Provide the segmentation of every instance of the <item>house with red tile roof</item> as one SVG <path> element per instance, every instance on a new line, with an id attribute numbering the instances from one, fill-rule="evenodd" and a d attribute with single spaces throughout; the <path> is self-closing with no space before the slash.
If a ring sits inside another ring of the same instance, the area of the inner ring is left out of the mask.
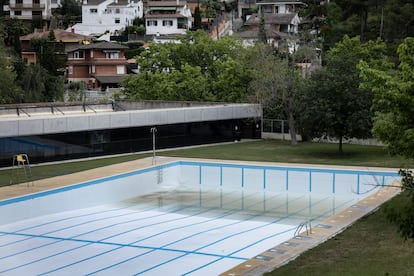
<path id="1" fill-rule="evenodd" d="M 116 43 L 106 42 L 99 42 L 86 45 L 81 45 L 68 51 L 67 70 L 67 79 L 69 82 L 76 81 L 81 81 L 85 83 L 89 89 L 94 89 L 99 88 L 104 91 L 108 88 L 118 87 L 119 84 L 127 74 L 127 61 L 124 54 L 128 47 Z"/>
<path id="2" fill-rule="evenodd" d="M 48 39 L 51 31 L 44 31 L 42 32 L 38 32 L 19 37 L 21 46 L 21 53 L 22 59 L 26 61 L 26 63 L 37 63 L 37 57 L 38 53 L 34 50 L 31 44 L 31 39 Z M 63 43 L 65 48 L 65 52 L 67 52 L 71 49 L 80 45 L 88 44 L 92 41 L 92 37 L 78 34 L 59 29 L 55 29 L 53 30 L 55 41 Z"/>

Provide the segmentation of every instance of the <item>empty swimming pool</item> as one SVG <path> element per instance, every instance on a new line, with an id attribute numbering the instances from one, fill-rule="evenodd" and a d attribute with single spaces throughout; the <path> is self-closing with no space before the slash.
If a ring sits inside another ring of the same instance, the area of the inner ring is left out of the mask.
<path id="1" fill-rule="evenodd" d="M 0 231 L 0 275 L 63 275 L 70 274 L 93 275 L 204 275 L 217 275 L 266 250 L 291 238 L 300 223 L 305 220 L 317 223 L 348 207 L 398 178 L 396 172 L 290 167 L 228 163 L 179 161 L 136 171 L 8 200 L 0 201 L 1 222 Z"/>

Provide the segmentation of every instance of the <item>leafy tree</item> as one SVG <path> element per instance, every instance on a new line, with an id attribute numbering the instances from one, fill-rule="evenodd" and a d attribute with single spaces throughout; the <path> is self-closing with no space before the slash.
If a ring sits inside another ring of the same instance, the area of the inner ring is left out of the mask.
<path id="1" fill-rule="evenodd" d="M 409 0 L 388 0 L 384 2 L 383 19 L 383 32 L 382 37 L 387 44 L 388 44 L 390 49 L 389 53 L 396 54 L 398 45 L 401 44 L 406 37 L 414 37 L 414 5 L 413 1 Z"/>
<path id="2" fill-rule="evenodd" d="M 40 38 L 36 39 L 32 39 L 30 42 L 33 47 L 37 53 L 38 59 L 42 67 L 46 69 L 48 73 L 54 76 L 61 75 L 63 72 L 66 65 L 66 55 L 64 49 L 64 44 L 55 40 L 55 36 L 53 31 L 50 31 L 49 34 L 48 39 Z"/>
<path id="3" fill-rule="evenodd" d="M 406 38 L 403 43 L 398 47 L 398 54 L 400 58 L 400 63 L 397 71 L 390 70 L 390 65 L 378 66 L 374 66 L 366 62 L 361 62 L 359 66 L 363 81 L 361 85 L 362 87 L 371 89 L 375 95 L 372 108 L 375 113 L 373 129 L 374 136 L 387 145 L 391 153 L 402 155 L 408 158 L 414 157 L 414 71 L 414 38 Z"/>
<path id="4" fill-rule="evenodd" d="M 259 42 L 261 42 L 265 44 L 267 44 L 267 39 L 265 25 L 264 15 L 265 14 L 261 13 L 259 25 L 259 29 L 258 38 Z"/>
<path id="5" fill-rule="evenodd" d="M 5 46 L 3 42 L 3 35 L 5 35 L 5 32 L 3 32 L 3 27 L 4 26 L 0 25 L 0 74 L 1 78 L 0 87 L 0 103 L 3 104 L 17 103 L 23 100 L 23 92 L 16 82 L 17 74 L 13 67 L 12 60 L 12 55 Z"/>
<path id="6" fill-rule="evenodd" d="M 149 48 L 137 57 L 137 63 L 140 69 L 140 74 L 126 79 L 122 84 L 128 97 L 135 99 L 155 99 L 219 101 L 240 101 L 247 92 L 248 75 L 242 68 L 241 60 L 243 49 L 241 42 L 229 36 L 214 42 L 204 31 L 200 30 L 195 32 L 189 32 L 180 38 L 180 43 L 150 44 Z M 177 87 L 172 84 L 168 84 L 169 81 L 189 85 L 185 90 L 182 86 Z M 198 80 L 200 85 L 193 81 L 180 79 L 184 77 Z M 171 87 L 177 90 L 176 94 L 172 92 Z M 192 77 L 190 72 L 194 73 Z"/>
<path id="7" fill-rule="evenodd" d="M 83 101 L 85 100 L 85 96 L 84 92 L 85 88 L 85 83 L 81 81 L 73 81 L 75 82 L 70 82 L 67 88 L 67 100 L 70 101 Z"/>
<path id="8" fill-rule="evenodd" d="M 61 24 L 62 23 L 64 28 L 68 27 L 72 24 L 77 22 L 81 22 L 82 12 L 82 1 L 72 0 L 62 0 L 61 3 L 60 7 L 54 10 L 54 15 L 61 20 Z"/>
<path id="9" fill-rule="evenodd" d="M 23 90 L 22 96 L 20 102 L 43 102 L 56 101 L 63 100 L 64 88 L 64 84 L 63 77 L 59 76 L 54 76 L 48 73 L 39 63 L 27 65 L 22 62 L 19 62 L 14 66 L 20 68 L 18 69 L 19 73 L 17 79 L 17 83 L 21 86 Z"/>
<path id="10" fill-rule="evenodd" d="M 184 65 L 181 71 L 175 70 L 170 73 L 168 72 L 156 72 L 148 74 L 149 75 L 142 74 L 135 76 L 129 76 L 123 80 L 123 85 L 126 89 L 125 93 L 130 99 L 137 100 L 174 100 L 197 101 L 210 101 L 213 96 L 208 94 L 206 87 L 207 85 L 205 77 L 203 76 L 199 67 L 193 67 L 189 65 Z"/>
<path id="11" fill-rule="evenodd" d="M 409 159 L 414 158 L 414 69 L 414 38 L 406 38 L 402 44 L 398 47 L 398 54 L 400 63 L 397 70 L 391 70 L 391 66 L 373 66 L 363 61 L 359 65 L 360 72 L 363 79 L 362 86 L 371 89 L 375 95 L 372 107 L 375 113 L 374 121 L 373 134 L 386 145 L 392 154 L 401 155 Z M 390 221 L 397 225 L 402 238 L 414 240 L 414 179 L 412 170 L 406 169 L 400 169 L 399 173 L 402 177 L 401 183 L 404 196 L 399 209 L 388 209 L 387 214 Z"/>
<path id="12" fill-rule="evenodd" d="M 4 38 L 5 46 L 13 46 L 14 49 L 16 54 L 20 55 L 21 50 L 20 47 L 20 41 L 19 37 L 23 35 L 27 34 L 31 31 L 30 30 L 25 23 L 21 20 L 13 18 L 3 20 L 4 24 L 4 34 L 5 32 Z"/>
<path id="13" fill-rule="evenodd" d="M 374 40 L 379 37 L 383 39 L 389 48 L 389 54 L 396 54 L 396 48 L 405 38 L 414 36 L 414 3 L 410 0 L 335 0 L 326 5 L 327 13 L 327 24 L 321 30 L 323 36 L 325 40 L 325 49 L 332 47 L 335 43 L 340 41 L 344 35 L 353 36 L 359 35 L 362 42 L 372 40 Z"/>
<path id="14" fill-rule="evenodd" d="M 300 94 L 300 124 L 304 135 L 309 137 L 316 138 L 323 136 L 327 136 L 337 138 L 339 142 L 339 152 L 342 152 L 342 147 L 343 139 L 347 137 L 352 138 L 364 138 L 369 137 L 372 124 L 370 108 L 372 101 L 372 93 L 368 90 L 359 88 L 360 77 L 356 66 L 360 60 L 364 60 L 370 64 L 378 64 L 384 60 L 385 45 L 379 41 L 375 42 L 361 43 L 359 37 L 350 38 L 345 35 L 344 39 L 328 52 L 326 67 L 317 72 L 313 73 L 306 81 Z"/>
<path id="15" fill-rule="evenodd" d="M 300 74 L 288 60 L 280 59 L 274 52 L 273 47 L 259 43 L 255 47 L 250 49 L 251 53 L 247 64 L 251 67 L 252 80 L 249 87 L 254 101 L 263 104 L 265 110 L 277 108 L 288 122 L 292 144 L 296 144 L 296 116 L 297 94 L 301 80 Z"/>
<path id="16" fill-rule="evenodd" d="M 208 25 L 210 31 L 211 29 L 211 23 L 210 19 L 215 18 L 217 19 L 220 11 L 222 7 L 223 3 L 217 0 L 204 0 L 202 3 L 202 7 L 204 8 L 203 15 L 203 17 L 208 19 Z"/>
<path id="17" fill-rule="evenodd" d="M 249 70 L 247 70 L 243 62 L 239 62 L 231 58 L 222 61 L 218 61 L 216 65 L 217 69 L 220 73 L 215 80 L 212 85 L 214 93 L 217 99 L 221 101 L 228 102 L 238 102 L 247 100 L 248 90 L 249 84 L 252 79 L 252 77 Z"/>
<path id="18" fill-rule="evenodd" d="M 197 6 L 196 8 L 195 6 L 194 17 L 194 30 L 202 29 L 202 21 L 201 14 L 199 6 Z"/>

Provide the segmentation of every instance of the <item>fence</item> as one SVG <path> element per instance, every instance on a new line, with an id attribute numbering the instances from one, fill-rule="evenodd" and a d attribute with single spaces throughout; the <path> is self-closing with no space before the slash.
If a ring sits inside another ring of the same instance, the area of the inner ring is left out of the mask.
<path id="1" fill-rule="evenodd" d="M 274 133 L 289 134 L 289 128 L 288 124 L 286 120 L 268 119 L 263 119 L 263 132 Z"/>

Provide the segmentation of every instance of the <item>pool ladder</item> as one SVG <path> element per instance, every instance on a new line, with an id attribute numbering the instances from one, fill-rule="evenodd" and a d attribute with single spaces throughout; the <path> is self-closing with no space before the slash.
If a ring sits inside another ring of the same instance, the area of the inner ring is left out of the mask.
<path id="1" fill-rule="evenodd" d="M 311 225 L 311 221 L 309 220 L 307 221 L 301 222 L 298 226 L 294 233 L 294 237 L 298 237 L 304 228 L 305 228 L 306 232 L 306 235 L 312 234 Z"/>

